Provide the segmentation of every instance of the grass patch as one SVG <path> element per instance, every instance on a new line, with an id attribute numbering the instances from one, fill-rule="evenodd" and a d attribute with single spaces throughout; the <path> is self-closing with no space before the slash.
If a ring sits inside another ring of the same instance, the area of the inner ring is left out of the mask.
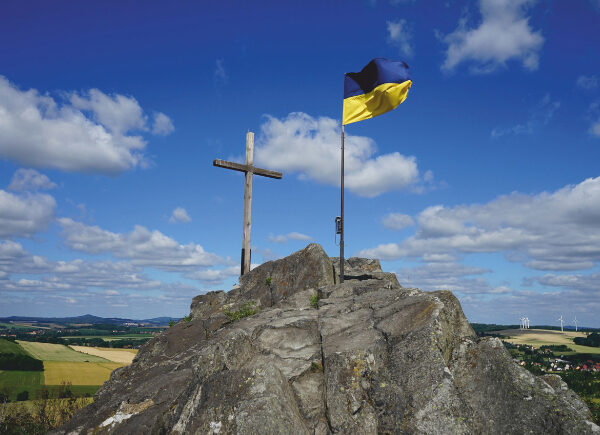
<path id="1" fill-rule="evenodd" d="M 108 380 L 112 371 L 125 365 L 121 363 L 111 362 L 72 362 L 50 361 L 44 361 L 44 369 L 45 385 L 59 385 L 64 382 L 74 385 L 95 386 L 101 385 Z"/>
<path id="2" fill-rule="evenodd" d="M 318 308 L 319 295 L 317 292 L 310 297 L 310 305 L 314 308 Z"/>
<path id="3" fill-rule="evenodd" d="M 48 343 L 18 341 L 19 344 L 28 352 L 36 358 L 45 361 L 78 362 L 76 361 L 83 362 L 87 361 L 92 362 L 109 362 L 108 360 L 97 356 L 84 354 L 76 351 L 64 345 Z M 74 381 L 73 384 L 77 384 Z"/>
<path id="4" fill-rule="evenodd" d="M 240 307 L 237 311 L 233 311 L 227 310 L 224 311 L 225 315 L 232 321 L 235 321 L 255 314 L 259 311 L 255 306 L 255 302 L 248 302 Z"/>
<path id="5" fill-rule="evenodd" d="M 18 394 L 24 391 L 28 391 L 30 399 L 35 395 L 36 391 L 40 390 L 44 383 L 44 376 L 43 372 L 37 371 L 4 371 L 0 372 L 0 392 L 4 392 L 8 394 L 10 401 L 15 401 Z"/>

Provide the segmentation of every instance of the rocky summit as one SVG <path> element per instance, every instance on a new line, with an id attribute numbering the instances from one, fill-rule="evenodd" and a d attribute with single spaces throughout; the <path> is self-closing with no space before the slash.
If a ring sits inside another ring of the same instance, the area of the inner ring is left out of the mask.
<path id="1" fill-rule="evenodd" d="M 555 374 L 537 377 L 515 363 L 497 338 L 478 338 L 467 321 L 457 299 L 448 291 L 425 292 L 400 286 L 394 274 L 383 272 L 377 260 L 350 258 L 345 264 L 345 283 L 338 284 L 335 271 L 339 269 L 339 258 L 329 258 L 319 245 L 312 244 L 286 258 L 265 263 L 240 279 L 240 286 L 228 292 L 216 291 L 195 297 L 191 305 L 191 320 L 185 319 L 147 343 L 130 366 L 118 369 L 97 393 L 92 404 L 77 413 L 68 424 L 53 433 L 72 434 L 112 433 L 119 434 L 153 433 L 186 434 L 374 434 L 379 433 L 472 434 L 575 434 L 600 433 L 584 403 Z"/>

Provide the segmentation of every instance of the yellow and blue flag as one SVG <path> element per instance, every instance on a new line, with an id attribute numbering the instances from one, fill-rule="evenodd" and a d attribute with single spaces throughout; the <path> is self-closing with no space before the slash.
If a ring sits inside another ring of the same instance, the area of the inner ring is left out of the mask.
<path id="1" fill-rule="evenodd" d="M 405 100 L 412 83 L 406 62 L 400 61 L 394 61 L 383 58 L 375 58 L 368 63 L 359 73 L 345 73 L 344 92 L 343 115 L 342 125 L 344 125 L 372 118 L 394 109 Z"/>

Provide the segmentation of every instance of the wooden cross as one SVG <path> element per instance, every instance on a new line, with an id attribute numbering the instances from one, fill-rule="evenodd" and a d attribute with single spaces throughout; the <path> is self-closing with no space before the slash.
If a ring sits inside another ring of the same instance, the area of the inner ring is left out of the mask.
<path id="1" fill-rule="evenodd" d="M 251 213 L 252 189 L 253 173 L 270 178 L 281 179 L 283 173 L 264 169 L 253 166 L 254 136 L 254 132 L 248 132 L 246 136 L 246 164 L 242 164 L 216 159 L 213 161 L 213 165 L 219 167 L 239 171 L 245 173 L 244 202 L 243 227 L 243 239 L 241 255 L 241 275 L 247 274 L 250 270 L 250 262 L 251 258 L 250 245 Z"/>

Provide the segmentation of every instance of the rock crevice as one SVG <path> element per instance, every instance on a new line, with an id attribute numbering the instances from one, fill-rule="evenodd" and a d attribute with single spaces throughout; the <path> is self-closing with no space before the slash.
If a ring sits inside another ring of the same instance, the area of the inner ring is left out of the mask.
<path id="1" fill-rule="evenodd" d="M 350 258 L 345 263 L 345 283 L 338 283 L 339 259 L 329 258 L 319 245 L 313 244 L 288 257 L 261 265 L 240 279 L 240 287 L 228 292 L 216 291 L 195 297 L 191 304 L 192 321 L 179 323 L 144 345 L 132 365 L 116 371 L 95 396 L 94 403 L 80 411 L 69 423 L 54 433 L 163 433 L 318 434 L 341 433 L 371 434 L 382 433 L 480 434 L 541 433 L 598 433 L 600 429 L 591 422 L 588 408 L 559 378 L 534 376 L 515 363 L 497 339 L 478 339 L 469 325 L 456 298 L 449 291 L 426 292 L 401 287 L 394 274 L 383 272 L 377 260 Z"/>

